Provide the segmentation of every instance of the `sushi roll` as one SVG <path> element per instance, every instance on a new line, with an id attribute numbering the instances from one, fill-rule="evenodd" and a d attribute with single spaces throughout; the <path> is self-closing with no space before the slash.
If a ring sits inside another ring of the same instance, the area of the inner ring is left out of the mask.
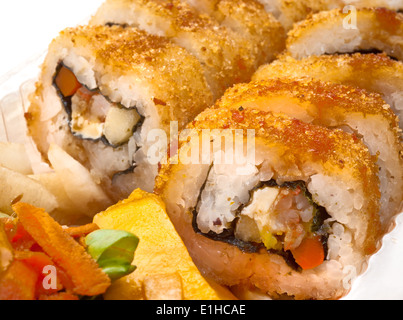
<path id="1" fill-rule="evenodd" d="M 291 297 L 297 299 L 338 299 L 349 291 L 352 279 L 366 268 L 368 257 L 379 248 L 380 229 L 379 216 L 379 182 L 376 168 L 367 149 L 360 140 L 340 130 L 330 130 L 324 127 L 307 124 L 295 119 L 250 108 L 233 109 L 229 106 L 204 110 L 188 127 L 191 138 L 181 142 L 178 154 L 179 161 L 174 160 L 163 166 L 157 178 L 155 192 L 161 196 L 167 205 L 167 211 L 199 269 L 207 276 L 224 285 L 258 289 L 274 298 Z M 233 132 L 234 139 L 239 138 L 240 147 L 228 148 L 222 143 L 223 133 Z M 201 148 L 202 162 L 188 162 L 186 155 Z M 249 149 L 254 150 L 253 156 L 246 156 Z M 238 161 L 226 161 L 228 154 L 232 158 Z"/>
<path id="2" fill-rule="evenodd" d="M 285 36 L 280 24 L 274 20 L 270 21 L 268 16 L 264 17 L 268 19 L 262 26 L 266 32 L 264 36 L 268 36 L 259 38 L 271 40 L 280 34 L 280 43 L 267 41 L 268 47 L 261 48 L 250 39 L 221 24 L 212 17 L 200 14 L 190 6 L 178 0 L 167 0 L 163 1 L 157 0 L 106 0 L 91 20 L 90 24 L 113 24 L 133 26 L 141 29 L 151 34 L 167 37 L 176 44 L 184 48 L 198 59 L 203 67 L 205 76 L 216 99 L 220 97 L 226 89 L 235 83 L 249 81 L 252 75 L 261 64 L 274 59 L 274 55 L 285 48 Z"/>
<path id="3" fill-rule="evenodd" d="M 143 31 L 133 28 L 97 26 L 83 26 L 64 30 L 50 45 L 29 109 L 26 115 L 30 134 L 46 160 L 50 144 L 56 144 L 90 170 L 93 178 L 107 193 L 114 200 L 124 198 L 136 187 L 152 191 L 159 164 L 146 160 L 150 143 L 147 135 L 154 129 L 163 130 L 169 136 L 171 121 L 177 122 L 178 131 L 182 128 L 205 108 L 212 104 L 213 98 L 199 62 L 185 50 L 162 37 L 149 35 Z"/>
<path id="4" fill-rule="evenodd" d="M 259 0 L 265 7 L 267 11 L 273 13 L 278 20 L 282 23 L 284 27 L 288 30 L 292 28 L 294 23 L 301 21 L 311 14 L 338 8 L 343 8 L 350 5 L 354 6 L 356 8 L 360 8 L 379 7 L 386 8 L 397 11 L 403 9 L 403 5 L 402 1 L 386 0 L 318 0 L 268 0 Z"/>
<path id="5" fill-rule="evenodd" d="M 253 56 L 257 67 L 268 61 L 272 61 L 277 55 L 285 49 L 285 44 L 286 34 L 284 29 L 271 13 L 265 11 L 264 6 L 255 0 L 182 0 L 190 5 L 200 13 L 208 15 L 218 21 L 222 25 L 232 30 L 245 39 L 251 47 L 249 55 Z"/>
<path id="6" fill-rule="evenodd" d="M 256 81 L 280 78 L 294 78 L 298 79 L 305 78 L 317 79 L 323 81 L 330 82 L 352 86 L 381 94 L 383 99 L 389 104 L 394 112 L 400 118 L 400 128 L 403 128 L 403 63 L 392 59 L 384 54 L 365 54 L 357 53 L 350 55 L 326 55 L 309 57 L 301 60 L 297 60 L 289 56 L 284 56 L 270 64 L 263 65 L 254 75 L 252 79 Z"/>
<path id="7" fill-rule="evenodd" d="M 343 10 L 337 9 L 330 11 L 325 11 L 311 16 L 307 19 L 295 25 L 293 29 L 288 33 L 287 44 L 287 50 L 290 55 L 296 59 L 300 59 L 315 55 L 342 53 L 351 53 L 359 51 L 377 51 L 384 52 L 390 56 L 399 60 L 403 60 L 403 14 L 383 8 L 364 8 L 355 10 L 355 12 L 343 13 Z"/>
<path id="8" fill-rule="evenodd" d="M 271 79 L 273 80 L 258 81 L 247 84 L 240 84 L 228 90 L 221 100 L 217 103 L 217 107 L 231 106 L 236 110 L 240 108 L 252 108 L 275 113 L 281 113 L 308 123 L 325 126 L 332 129 L 338 128 L 355 135 L 356 139 L 362 139 L 379 166 L 379 172 L 381 196 L 381 220 L 384 231 L 388 230 L 395 215 L 401 212 L 403 201 L 403 161 L 401 157 L 402 145 L 400 141 L 401 131 L 398 125 L 398 119 L 379 94 L 371 94 L 362 89 L 314 80 Z"/>

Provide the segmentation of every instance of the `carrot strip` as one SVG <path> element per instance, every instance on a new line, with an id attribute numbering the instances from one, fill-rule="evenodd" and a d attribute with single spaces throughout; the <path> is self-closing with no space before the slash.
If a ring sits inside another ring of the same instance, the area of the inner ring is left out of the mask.
<path id="1" fill-rule="evenodd" d="M 33 270 L 22 261 L 14 260 L 11 264 L 7 270 L 0 279 L 0 300 L 35 300 L 35 292 L 37 280 L 38 277 L 36 272 Z"/>
<path id="2" fill-rule="evenodd" d="M 73 292 L 80 295 L 92 296 L 104 293 L 111 283 L 109 278 L 86 251 L 43 209 L 37 208 L 25 203 L 17 203 L 12 206 L 24 228 L 42 248 L 45 253 L 53 260 L 56 265 L 68 275 L 74 285 Z"/>
<path id="3" fill-rule="evenodd" d="M 59 71 L 56 77 L 55 82 L 60 91 L 64 97 L 68 97 L 74 95 L 81 86 L 73 72 L 69 69 L 63 66 Z"/>
<path id="4" fill-rule="evenodd" d="M 88 104 L 93 96 L 94 96 L 95 92 L 93 92 L 87 89 L 85 86 L 81 86 L 76 92 L 79 97 L 84 100 L 85 100 Z"/>
<path id="5" fill-rule="evenodd" d="M 80 237 L 85 236 L 99 229 L 99 228 L 95 223 L 91 223 L 86 225 L 75 227 L 70 227 L 66 229 L 64 229 L 69 235 L 75 238 L 79 238 Z"/>
<path id="6" fill-rule="evenodd" d="M 312 238 L 306 238 L 301 242 L 300 246 L 295 249 L 291 250 L 291 251 L 296 262 L 301 268 L 305 270 L 312 269 L 322 264 L 325 258 L 323 245 L 321 241 L 320 237 L 316 237 Z"/>

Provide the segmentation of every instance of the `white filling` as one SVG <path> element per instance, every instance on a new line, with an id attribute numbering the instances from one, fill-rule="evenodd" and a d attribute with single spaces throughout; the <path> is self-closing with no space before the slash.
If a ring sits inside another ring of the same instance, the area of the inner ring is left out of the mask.
<path id="1" fill-rule="evenodd" d="M 267 187 L 258 190 L 254 192 L 253 197 L 253 201 L 246 207 L 242 211 L 242 215 L 245 215 L 256 221 L 258 227 L 261 232 L 264 227 L 270 225 L 271 210 L 277 198 L 280 193 L 280 188 L 274 187 Z"/>
<path id="2" fill-rule="evenodd" d="M 116 146 L 120 145 L 128 141 L 133 134 L 133 130 L 137 123 L 140 121 L 141 117 L 135 109 L 130 109 L 120 108 L 114 103 L 109 102 L 105 97 L 98 93 L 94 93 L 82 87 L 77 92 L 72 98 L 72 112 L 71 127 L 74 133 L 79 134 L 82 138 L 96 140 L 104 136 L 111 145 Z"/>
<path id="3" fill-rule="evenodd" d="M 259 181 L 258 171 L 255 166 L 253 171 L 249 170 L 250 165 L 220 165 L 214 164 L 212 167 L 204 188 L 201 195 L 200 205 L 197 209 L 198 213 L 197 218 L 197 225 L 201 232 L 206 233 L 212 231 L 219 234 L 229 227 L 236 217 L 236 212 L 241 205 L 246 204 L 249 199 L 249 193 Z M 241 170 L 249 174 L 241 175 L 236 175 L 237 170 Z"/>

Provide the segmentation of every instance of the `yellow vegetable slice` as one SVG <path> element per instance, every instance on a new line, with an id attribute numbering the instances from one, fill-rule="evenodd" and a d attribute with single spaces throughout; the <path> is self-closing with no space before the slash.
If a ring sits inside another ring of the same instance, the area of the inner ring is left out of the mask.
<path id="1" fill-rule="evenodd" d="M 145 299 L 143 280 L 154 276 L 175 273 L 181 277 L 183 289 L 183 299 L 188 300 L 205 300 L 236 299 L 229 290 L 207 281 L 201 274 L 193 262 L 186 248 L 167 215 L 163 201 L 157 196 L 138 189 L 132 193 L 128 199 L 124 200 L 95 216 L 93 221 L 102 229 L 113 229 L 124 230 L 138 236 L 140 240 L 136 252 L 134 263 L 137 267 L 135 272 L 114 282 L 103 297 L 108 300 L 132 300 Z"/>

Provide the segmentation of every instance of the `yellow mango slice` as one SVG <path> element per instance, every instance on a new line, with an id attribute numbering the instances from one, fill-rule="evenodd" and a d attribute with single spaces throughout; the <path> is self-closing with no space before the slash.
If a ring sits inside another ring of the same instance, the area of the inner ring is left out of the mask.
<path id="1" fill-rule="evenodd" d="M 229 300 L 236 299 L 229 290 L 218 285 L 207 281 L 201 274 L 193 262 L 185 246 L 177 233 L 166 212 L 164 202 L 157 196 L 137 189 L 126 199 L 96 215 L 93 221 L 102 229 L 116 229 L 128 231 L 136 235 L 140 240 L 133 263 L 137 268 L 133 273 L 114 282 L 103 297 L 108 300 L 140 300 L 145 299 L 144 288 L 144 280 L 149 279 L 154 276 L 178 273 L 182 281 L 182 292 L 184 300 Z M 161 290 L 165 290 L 162 285 Z"/>

